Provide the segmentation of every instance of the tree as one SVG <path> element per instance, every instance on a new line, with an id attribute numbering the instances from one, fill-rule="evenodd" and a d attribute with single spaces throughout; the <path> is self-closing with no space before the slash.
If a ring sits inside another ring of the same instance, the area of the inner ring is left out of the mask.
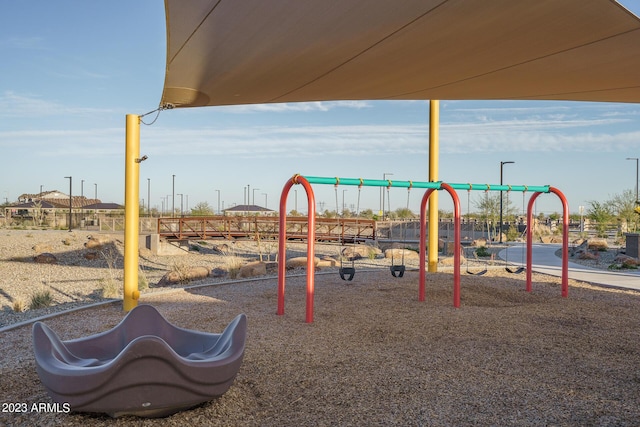
<path id="1" fill-rule="evenodd" d="M 399 208 L 395 210 L 395 217 L 399 219 L 410 219 L 415 218 L 415 216 L 411 210 L 407 208 Z"/>
<path id="2" fill-rule="evenodd" d="M 596 201 L 589 201 L 589 206 L 587 210 L 587 217 L 597 223 L 596 229 L 599 237 L 606 237 L 606 231 L 607 223 L 613 220 L 615 216 L 613 212 L 612 206 L 606 202 L 604 203 Z"/>
<path id="3" fill-rule="evenodd" d="M 500 216 L 500 192 L 490 193 L 488 192 L 483 195 L 478 197 L 474 202 L 474 206 L 479 210 L 479 215 L 480 219 L 486 222 L 489 233 L 489 239 L 491 240 L 491 234 L 497 234 L 497 229 Z M 503 197 L 503 221 L 507 217 L 514 214 L 516 211 L 508 197 Z"/>
<path id="4" fill-rule="evenodd" d="M 358 216 L 359 218 L 372 219 L 376 219 L 377 217 L 372 210 L 373 209 L 365 209 L 361 211 L 360 211 Z"/>
<path id="5" fill-rule="evenodd" d="M 635 192 L 631 190 L 626 190 L 621 194 L 616 194 L 607 202 L 611 207 L 614 214 L 620 219 L 626 221 L 627 225 L 635 224 L 633 229 L 637 231 L 637 225 L 638 215 L 635 210 L 637 206 L 635 198 Z"/>
<path id="6" fill-rule="evenodd" d="M 194 208 L 191 209 L 191 215 L 196 216 L 210 216 L 214 214 L 214 209 L 205 201 L 206 202 L 201 202 L 197 204 Z"/>

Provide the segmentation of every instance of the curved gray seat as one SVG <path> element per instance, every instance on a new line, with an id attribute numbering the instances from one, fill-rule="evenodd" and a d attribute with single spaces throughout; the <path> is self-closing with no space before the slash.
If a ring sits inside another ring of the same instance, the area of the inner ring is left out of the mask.
<path id="1" fill-rule="evenodd" d="M 132 310 L 117 326 L 108 331 L 79 339 L 63 341 L 45 324 L 37 321 L 33 326 L 33 342 L 38 375 L 53 400 L 58 403 L 68 403 L 73 411 L 106 413 L 112 416 L 133 415 L 148 417 L 162 417 L 210 400 L 225 393 L 231 386 L 243 360 L 246 335 L 246 315 L 240 314 L 226 327 L 222 334 L 214 334 L 179 328 L 171 324 L 151 305 L 140 305 Z"/>

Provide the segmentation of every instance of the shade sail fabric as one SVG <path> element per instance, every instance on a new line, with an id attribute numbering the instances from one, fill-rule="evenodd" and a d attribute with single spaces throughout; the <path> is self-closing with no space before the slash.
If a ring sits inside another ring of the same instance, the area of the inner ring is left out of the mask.
<path id="1" fill-rule="evenodd" d="M 167 67 L 161 104 L 178 107 L 333 100 L 388 99 L 526 99 L 640 102 L 640 19 L 613 0 L 271 0 L 165 0 L 167 24 Z"/>

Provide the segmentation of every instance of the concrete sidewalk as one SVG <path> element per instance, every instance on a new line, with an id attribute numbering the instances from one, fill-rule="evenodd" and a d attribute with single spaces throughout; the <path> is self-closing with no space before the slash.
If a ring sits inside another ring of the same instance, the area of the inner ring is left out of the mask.
<path id="1" fill-rule="evenodd" d="M 634 270 L 622 272 L 597 269 L 581 265 L 573 262 L 569 262 L 569 278 L 605 286 L 629 289 L 640 290 L 640 270 Z M 536 244 L 532 246 L 532 267 L 533 271 L 551 275 L 561 277 L 561 273 L 562 259 L 554 253 L 561 248 L 562 244 Z M 516 266 L 525 266 L 526 262 L 526 245 L 522 243 L 506 248 L 498 253 L 498 257 L 504 260 L 508 260 L 509 265 Z"/>

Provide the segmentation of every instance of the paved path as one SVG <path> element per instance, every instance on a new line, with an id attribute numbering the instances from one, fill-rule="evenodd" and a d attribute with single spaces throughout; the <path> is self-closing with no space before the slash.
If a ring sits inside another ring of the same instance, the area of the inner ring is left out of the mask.
<path id="1" fill-rule="evenodd" d="M 640 290 L 640 271 L 636 270 L 632 270 L 623 272 L 604 270 L 588 267 L 577 263 L 569 262 L 569 277 L 574 279 L 596 284 L 614 287 Z M 561 244 L 537 244 L 532 246 L 532 266 L 533 271 L 556 276 L 561 277 L 561 271 L 562 259 L 554 254 L 556 251 L 561 248 Z M 526 249 L 525 244 L 519 244 L 509 247 L 499 252 L 498 256 L 503 260 L 508 260 L 510 265 L 521 266 L 526 263 L 526 256 L 523 254 Z"/>

